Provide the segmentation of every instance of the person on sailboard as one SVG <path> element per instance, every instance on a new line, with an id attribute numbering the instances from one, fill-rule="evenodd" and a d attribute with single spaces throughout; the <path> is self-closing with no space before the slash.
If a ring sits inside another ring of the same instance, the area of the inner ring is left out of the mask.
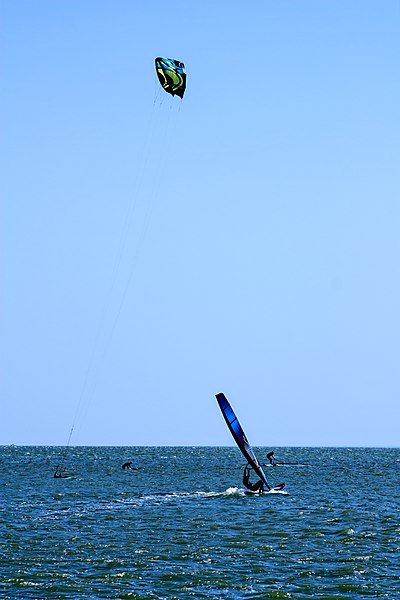
<path id="1" fill-rule="evenodd" d="M 250 473 L 251 467 L 250 467 L 246 465 L 244 469 L 243 476 L 243 483 L 245 487 L 251 491 L 262 493 L 264 492 L 264 484 L 262 480 L 261 479 L 255 483 L 254 484 L 250 482 Z"/>
<path id="2" fill-rule="evenodd" d="M 272 451 L 267 454 L 267 459 L 268 457 L 269 463 L 273 466 L 277 465 L 276 464 L 276 460 L 274 456 L 274 451 Z"/>

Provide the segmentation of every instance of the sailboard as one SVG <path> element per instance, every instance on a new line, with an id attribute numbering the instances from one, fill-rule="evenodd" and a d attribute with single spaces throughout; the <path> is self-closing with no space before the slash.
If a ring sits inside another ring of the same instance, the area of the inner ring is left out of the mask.
<path id="1" fill-rule="evenodd" d="M 266 486 L 269 491 L 266 493 L 275 492 L 287 493 L 283 491 L 285 484 L 272 488 L 268 482 L 262 467 L 258 461 L 255 454 L 237 417 L 225 395 L 222 393 L 217 393 L 216 398 L 226 423 L 235 441 L 242 453 L 248 463 Z"/>
<path id="2" fill-rule="evenodd" d="M 277 462 L 272 464 L 268 463 L 262 463 L 263 468 L 264 467 L 287 467 L 292 466 L 309 467 L 314 466 L 308 463 L 287 462 Z"/>

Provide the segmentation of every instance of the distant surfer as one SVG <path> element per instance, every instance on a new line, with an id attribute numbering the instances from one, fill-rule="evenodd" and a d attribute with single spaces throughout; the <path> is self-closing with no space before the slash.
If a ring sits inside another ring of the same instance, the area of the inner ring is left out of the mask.
<path id="1" fill-rule="evenodd" d="M 66 468 L 62 469 L 61 468 L 58 464 L 54 473 L 54 478 L 65 478 L 69 476 L 66 473 Z"/>
<path id="2" fill-rule="evenodd" d="M 250 480 L 250 472 L 251 468 L 246 465 L 244 469 L 243 476 L 243 485 L 248 489 L 251 491 L 261 493 L 265 492 L 264 491 L 264 483 L 261 479 L 255 483 L 251 483 Z"/>
<path id="3" fill-rule="evenodd" d="M 268 457 L 269 463 L 273 466 L 277 465 L 276 464 L 276 460 L 274 456 L 274 451 L 272 451 L 267 454 L 267 459 Z"/>
<path id="4" fill-rule="evenodd" d="M 124 470 L 129 469 L 134 470 L 138 470 L 138 468 L 132 466 L 132 461 L 128 461 L 130 462 L 127 462 L 122 465 L 122 469 Z"/>

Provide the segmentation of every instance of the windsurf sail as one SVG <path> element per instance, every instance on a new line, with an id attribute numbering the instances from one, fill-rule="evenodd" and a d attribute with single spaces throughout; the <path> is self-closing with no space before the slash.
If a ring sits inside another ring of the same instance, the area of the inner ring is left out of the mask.
<path id="1" fill-rule="evenodd" d="M 234 439 L 245 458 L 255 472 L 266 485 L 269 489 L 270 486 L 264 473 L 246 436 L 229 402 L 223 393 L 216 394 L 216 398 L 222 413 L 230 431 Z"/>

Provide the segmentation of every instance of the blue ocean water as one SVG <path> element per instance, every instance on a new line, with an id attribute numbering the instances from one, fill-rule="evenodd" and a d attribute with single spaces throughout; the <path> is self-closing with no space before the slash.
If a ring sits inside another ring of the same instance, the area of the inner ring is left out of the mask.
<path id="1" fill-rule="evenodd" d="M 244 599 L 256 598 L 327 599 L 400 598 L 400 542 L 399 499 L 400 449 L 275 448 L 277 459 L 300 464 L 266 468 L 268 478 L 275 484 L 286 481 L 288 495 L 246 496 L 241 486 L 243 460 L 237 448 L 175 447 L 96 448 L 80 447 L 68 449 L 65 463 L 73 476 L 68 479 L 53 479 L 53 470 L 63 457 L 63 449 L 52 447 L 0 447 L 1 466 L 0 539 L 0 599 L 184 599 L 189 598 Z M 129 459 L 143 470 L 123 471 L 120 466 Z M 259 460 L 264 460 L 268 449 L 256 449 Z"/>

